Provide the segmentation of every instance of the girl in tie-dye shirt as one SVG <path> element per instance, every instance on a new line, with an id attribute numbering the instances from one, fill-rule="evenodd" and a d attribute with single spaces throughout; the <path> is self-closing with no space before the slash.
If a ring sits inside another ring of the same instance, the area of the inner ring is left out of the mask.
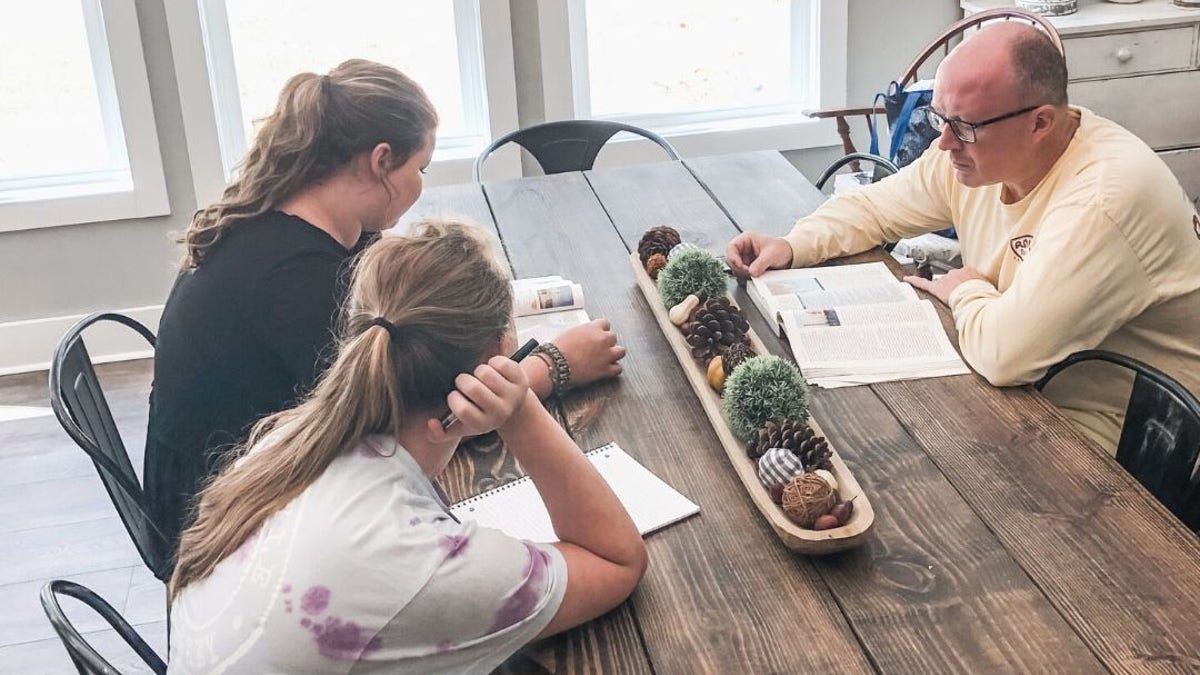
<path id="1" fill-rule="evenodd" d="M 645 548 L 633 524 L 608 487 L 531 392 L 521 367 L 499 355 L 512 349 L 510 286 L 481 238 L 463 225 L 423 224 L 409 237 L 387 237 L 367 251 L 356 268 L 338 358 L 304 403 L 257 424 L 241 457 L 201 493 L 195 524 L 184 533 L 172 584 L 170 672 L 487 673 L 527 642 L 584 622 L 612 608 L 630 593 L 645 569 Z M 460 437 L 496 430 L 539 488 L 561 543 L 537 545 L 452 519 L 429 479 L 445 468 Z M 460 420 L 445 431 L 437 421 L 447 406 Z"/>

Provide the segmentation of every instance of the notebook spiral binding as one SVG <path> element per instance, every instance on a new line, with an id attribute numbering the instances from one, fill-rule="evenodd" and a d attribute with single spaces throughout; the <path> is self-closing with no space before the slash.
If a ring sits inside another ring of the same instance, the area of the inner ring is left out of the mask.
<path id="1" fill-rule="evenodd" d="M 468 498 L 455 503 L 450 506 L 451 510 L 458 509 L 462 507 L 468 507 L 472 504 L 516 486 L 531 480 L 529 476 L 525 475 L 517 479 L 505 484 Z M 609 443 L 593 449 L 584 453 L 585 457 L 590 457 L 595 454 L 608 450 L 616 444 Z"/>

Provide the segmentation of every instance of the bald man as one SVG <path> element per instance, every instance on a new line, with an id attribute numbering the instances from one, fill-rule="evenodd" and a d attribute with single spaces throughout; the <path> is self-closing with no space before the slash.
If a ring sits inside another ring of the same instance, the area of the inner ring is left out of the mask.
<path id="1" fill-rule="evenodd" d="M 994 386 L 1034 383 L 1053 365 L 1075 351 L 1096 348 L 1124 354 L 1154 365 L 1200 395 L 1200 219 L 1172 173 L 1145 143 L 1118 125 L 1067 103 L 1065 61 L 1048 37 L 1030 26 L 1013 22 L 985 28 L 950 53 L 937 70 L 932 105 L 924 112 L 941 134 L 932 148 L 897 174 L 853 194 L 832 198 L 783 238 L 743 232 L 728 245 L 727 261 L 738 276 L 757 276 L 769 269 L 809 266 L 834 257 L 861 252 L 884 242 L 957 226 L 965 266 L 934 281 L 911 277 L 905 281 L 932 294 L 952 309 L 964 359 Z M 1133 378 L 1110 364 L 1088 362 L 1066 370 L 1046 387 L 1045 394 L 1088 435 L 1114 454 Z"/>

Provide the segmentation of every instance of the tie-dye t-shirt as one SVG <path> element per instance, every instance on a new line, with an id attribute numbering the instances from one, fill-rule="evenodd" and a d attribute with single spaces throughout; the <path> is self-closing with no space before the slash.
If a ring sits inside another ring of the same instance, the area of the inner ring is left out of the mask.
<path id="1" fill-rule="evenodd" d="M 172 605 L 169 673 L 487 673 L 539 633 L 558 611 L 566 586 L 565 561 L 555 547 L 516 540 L 498 531 L 454 521 L 412 457 L 390 437 L 374 436 L 339 458 L 303 493 L 265 523 L 258 533 L 216 567 L 211 576 L 187 586 Z"/>

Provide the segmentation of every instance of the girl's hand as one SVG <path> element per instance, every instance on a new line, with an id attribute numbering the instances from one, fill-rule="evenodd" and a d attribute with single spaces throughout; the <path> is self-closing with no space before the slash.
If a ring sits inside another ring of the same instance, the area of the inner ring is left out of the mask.
<path id="1" fill-rule="evenodd" d="M 455 380 L 456 389 L 447 396 L 449 410 L 459 418 L 448 430 L 443 430 L 439 419 L 431 419 L 427 422 L 431 440 L 441 441 L 450 436 L 468 436 L 484 434 L 499 428 L 524 407 L 529 389 L 529 382 L 523 369 L 515 362 L 504 356 L 493 356 L 487 363 L 477 366 L 473 372 L 460 374 Z"/>
<path id="2" fill-rule="evenodd" d="M 585 324 L 568 329 L 556 337 L 553 341 L 563 354 L 570 367 L 572 386 L 582 386 L 603 378 L 615 377 L 623 371 L 619 362 L 625 355 L 626 349 L 617 343 L 616 335 L 612 332 L 610 322 L 606 319 L 598 319 Z"/>

